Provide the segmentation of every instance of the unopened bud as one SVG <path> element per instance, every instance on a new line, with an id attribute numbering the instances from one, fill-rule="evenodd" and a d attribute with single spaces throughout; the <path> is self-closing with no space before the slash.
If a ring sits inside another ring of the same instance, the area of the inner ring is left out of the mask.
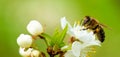
<path id="1" fill-rule="evenodd" d="M 32 20 L 32 22 L 31 20 L 27 26 L 27 29 L 29 33 L 36 36 L 37 35 L 41 35 L 39 34 L 43 33 L 43 28 L 41 24 L 37 21 L 36 20 Z"/>
<path id="2" fill-rule="evenodd" d="M 27 48 L 31 46 L 33 42 L 33 40 L 31 36 L 30 35 L 26 35 L 22 34 L 17 38 L 17 43 L 20 47 L 25 48 Z"/>

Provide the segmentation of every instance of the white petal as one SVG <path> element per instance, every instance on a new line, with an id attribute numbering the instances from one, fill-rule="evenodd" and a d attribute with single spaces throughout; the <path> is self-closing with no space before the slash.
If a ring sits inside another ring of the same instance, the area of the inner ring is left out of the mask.
<path id="1" fill-rule="evenodd" d="M 85 45 L 81 51 L 81 57 L 86 57 L 88 52 L 90 53 L 94 52 L 93 53 L 96 51 L 96 47 L 97 47 L 99 46 L 89 45 L 91 46 L 86 46 L 85 48 Z"/>
<path id="2" fill-rule="evenodd" d="M 68 29 L 67 33 L 71 35 L 73 35 L 72 27 L 68 21 L 67 21 L 65 17 L 61 18 L 61 26 L 63 30 L 67 24 L 68 25 Z"/>
<path id="3" fill-rule="evenodd" d="M 17 38 L 17 44 L 21 47 L 27 48 L 31 46 L 33 42 L 33 40 L 31 36 L 30 35 L 26 35 L 22 34 Z"/>
<path id="4" fill-rule="evenodd" d="M 82 30 L 77 32 L 76 32 L 75 36 L 76 34 L 76 36 L 79 40 L 84 42 L 85 43 L 90 42 L 95 40 L 95 36 L 92 31 L 90 32 L 89 32 L 86 30 Z"/>
<path id="5" fill-rule="evenodd" d="M 62 29 L 64 29 L 67 23 L 67 21 L 65 17 L 61 18 L 61 25 Z"/>
<path id="6" fill-rule="evenodd" d="M 95 46 L 101 46 L 101 44 L 99 40 L 95 40 L 87 43 L 84 43 L 84 47 Z"/>
<path id="7" fill-rule="evenodd" d="M 63 50 L 64 50 L 68 48 L 67 44 L 66 46 L 64 46 L 60 49 Z"/>
<path id="8" fill-rule="evenodd" d="M 20 46 L 19 52 L 21 56 L 26 57 L 30 56 L 33 49 L 31 48 L 30 48 L 26 50 L 24 49 L 26 48 L 21 48 Z"/>
<path id="9" fill-rule="evenodd" d="M 66 57 L 76 57 L 71 50 L 69 50 L 63 55 Z"/>
<path id="10" fill-rule="evenodd" d="M 84 42 L 85 40 L 86 42 L 86 32 L 85 31 L 75 30 L 74 33 L 76 38 L 79 39 L 79 40 Z"/>
<path id="11" fill-rule="evenodd" d="M 80 56 L 80 52 L 82 47 L 82 44 L 80 42 L 76 41 L 74 43 L 73 41 L 72 47 L 72 51 L 75 56 L 78 57 Z"/>
<path id="12" fill-rule="evenodd" d="M 41 24 L 37 21 L 36 20 L 32 20 L 32 22 L 31 20 L 27 26 L 27 29 L 30 34 L 35 35 L 41 35 L 39 34 L 43 33 L 43 28 Z"/>

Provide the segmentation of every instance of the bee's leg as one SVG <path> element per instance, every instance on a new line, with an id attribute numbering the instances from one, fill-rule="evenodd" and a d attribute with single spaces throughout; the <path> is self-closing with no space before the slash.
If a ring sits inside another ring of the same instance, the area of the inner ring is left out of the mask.
<path id="1" fill-rule="evenodd" d="M 81 29 L 83 30 L 87 30 L 89 28 L 83 28 L 85 29 Z"/>
<path id="2" fill-rule="evenodd" d="M 83 29 L 81 30 L 88 30 L 85 28 Z"/>
<path id="3" fill-rule="evenodd" d="M 81 30 L 88 30 L 90 27 L 89 26 L 83 29 Z"/>
<path id="4" fill-rule="evenodd" d="M 93 30 L 97 30 L 95 29 L 99 28 L 99 25 L 95 25 L 92 29 Z"/>
<path id="5" fill-rule="evenodd" d="M 94 29 L 94 34 L 97 33 L 96 29 L 95 31 Z"/>
<path id="6" fill-rule="evenodd" d="M 94 32 L 94 34 L 98 32 L 99 32 L 99 25 L 97 25 L 93 28 L 92 29 Z"/>

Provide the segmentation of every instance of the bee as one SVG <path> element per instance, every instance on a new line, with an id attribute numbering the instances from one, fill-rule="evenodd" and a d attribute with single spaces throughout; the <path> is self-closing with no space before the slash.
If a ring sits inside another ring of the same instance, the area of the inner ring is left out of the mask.
<path id="1" fill-rule="evenodd" d="M 94 33 L 98 38 L 98 41 L 99 39 L 102 43 L 105 39 L 105 33 L 103 29 L 103 25 L 99 23 L 96 19 L 92 18 L 89 16 L 85 16 L 84 20 L 83 18 L 82 26 L 84 26 L 86 30 L 87 29 L 92 30 Z"/>

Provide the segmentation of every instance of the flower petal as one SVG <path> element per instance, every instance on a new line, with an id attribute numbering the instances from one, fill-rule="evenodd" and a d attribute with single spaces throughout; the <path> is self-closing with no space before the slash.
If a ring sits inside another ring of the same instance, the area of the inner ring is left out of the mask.
<path id="1" fill-rule="evenodd" d="M 31 48 L 30 48 L 26 50 L 24 49 L 26 48 L 21 48 L 20 46 L 19 52 L 21 56 L 26 57 L 30 56 L 33 49 Z"/>
<path id="2" fill-rule="evenodd" d="M 95 40 L 87 43 L 84 43 L 84 47 L 95 46 L 101 46 L 101 42 L 99 40 Z"/>
<path id="3" fill-rule="evenodd" d="M 88 32 L 87 30 L 83 30 L 75 32 L 76 38 L 80 39 L 79 40 L 84 42 L 85 43 L 90 42 L 95 40 L 95 36 L 92 31 Z"/>
<path id="4" fill-rule="evenodd" d="M 75 57 L 77 56 L 74 56 L 73 52 L 71 51 L 73 50 L 69 50 L 63 55 L 66 57 Z"/>
<path id="5" fill-rule="evenodd" d="M 33 50 L 31 53 L 31 57 L 39 57 L 40 53 L 38 50 Z"/>
<path id="6" fill-rule="evenodd" d="M 67 21 L 65 17 L 61 18 L 61 26 L 63 30 L 67 24 L 68 25 L 68 29 L 67 33 L 70 33 L 68 34 L 73 35 L 72 27 L 68 21 Z"/>
<path id="7" fill-rule="evenodd" d="M 82 48 L 82 44 L 80 42 L 76 41 L 74 43 L 73 41 L 72 47 L 72 51 L 75 56 L 78 57 L 80 56 L 81 48 Z"/>

